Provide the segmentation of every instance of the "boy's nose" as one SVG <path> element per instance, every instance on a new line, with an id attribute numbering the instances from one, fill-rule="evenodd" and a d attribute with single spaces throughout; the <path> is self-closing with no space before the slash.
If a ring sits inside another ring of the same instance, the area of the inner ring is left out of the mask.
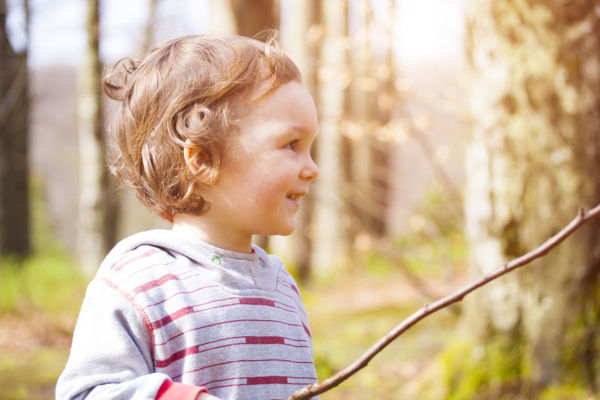
<path id="1" fill-rule="evenodd" d="M 318 167 L 312 158 L 312 157 L 308 156 L 308 161 L 307 163 L 304 167 L 301 173 L 301 178 L 307 180 L 312 181 L 316 179 L 318 177 L 319 173 L 319 169 Z"/>

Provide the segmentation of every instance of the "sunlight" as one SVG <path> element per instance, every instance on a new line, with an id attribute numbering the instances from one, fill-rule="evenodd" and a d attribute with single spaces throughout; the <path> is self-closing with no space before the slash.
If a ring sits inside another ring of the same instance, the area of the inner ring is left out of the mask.
<path id="1" fill-rule="evenodd" d="M 406 0 L 397 0 L 397 8 L 396 31 L 398 35 L 396 49 L 399 56 L 402 60 L 413 62 L 428 60 L 453 59 L 462 57 L 463 46 L 462 41 L 463 27 L 462 0 L 422 0 L 418 1 Z"/>

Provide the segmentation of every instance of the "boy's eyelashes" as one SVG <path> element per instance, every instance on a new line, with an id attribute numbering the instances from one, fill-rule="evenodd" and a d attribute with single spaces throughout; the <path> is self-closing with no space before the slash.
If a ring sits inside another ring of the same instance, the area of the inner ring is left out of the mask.
<path id="1" fill-rule="evenodd" d="M 296 151 L 295 150 L 297 149 L 299 142 L 298 138 L 287 143 L 284 147 L 288 149 Z"/>

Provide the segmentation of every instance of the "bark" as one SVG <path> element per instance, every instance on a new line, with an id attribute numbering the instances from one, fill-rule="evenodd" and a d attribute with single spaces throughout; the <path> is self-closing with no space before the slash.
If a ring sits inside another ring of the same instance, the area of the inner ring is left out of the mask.
<path id="1" fill-rule="evenodd" d="M 600 201 L 600 184 L 597 175 L 600 164 L 600 141 L 598 123 L 600 119 L 600 25 L 594 1 L 571 2 L 495 1 L 471 2 L 472 12 L 468 17 L 467 54 L 471 67 L 473 86 L 471 104 L 474 126 L 473 136 L 466 155 L 467 186 L 465 200 L 466 234 L 471 251 L 470 262 L 474 273 L 479 275 L 538 244 L 568 220 L 573 209 L 590 206 Z M 468 304 L 464 324 L 484 343 L 499 335 L 512 337 L 516 349 L 519 342 L 524 344 L 522 364 L 533 382 L 541 387 L 562 382 L 581 381 L 594 390 L 598 383 L 597 360 L 599 343 L 596 333 L 600 327 L 600 303 L 598 299 L 598 274 L 600 263 L 600 249 L 597 244 L 600 233 L 600 225 L 593 221 L 549 256 L 533 264 L 532 268 L 505 278 L 479 293 Z"/>
<path id="2" fill-rule="evenodd" d="M 0 149 L 0 254 L 15 254 L 19 256 L 26 256 L 30 251 L 30 216 L 28 190 L 29 183 L 28 144 L 28 120 L 29 110 L 27 48 L 21 53 L 16 53 L 9 42 L 6 27 L 7 6 L 5 0 L 0 0 Z M 27 16 L 28 3 L 24 2 Z M 28 17 L 25 24 L 28 28 Z"/>
<path id="3" fill-rule="evenodd" d="M 78 127 L 80 154 L 80 178 L 79 231 L 78 236 L 80 260 L 83 270 L 89 274 L 94 273 L 108 250 L 111 240 L 114 225 L 109 223 L 110 213 L 108 190 L 109 179 L 106 166 L 102 111 L 101 94 L 99 82 L 102 70 L 99 54 L 99 0 L 87 0 L 87 13 L 86 20 L 87 42 L 84 64 L 80 72 L 78 110 Z"/>

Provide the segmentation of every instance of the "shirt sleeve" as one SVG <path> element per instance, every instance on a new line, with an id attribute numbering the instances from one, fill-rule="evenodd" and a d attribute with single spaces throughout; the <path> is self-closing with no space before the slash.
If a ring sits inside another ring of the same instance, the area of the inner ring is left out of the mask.
<path id="1" fill-rule="evenodd" d="M 142 318 L 132 305 L 114 289 L 101 280 L 95 278 L 88 287 L 81 309 L 74 333 L 70 356 L 64 370 L 58 380 L 56 387 L 56 400 L 130 399 L 135 400 L 153 400 L 158 398 L 159 392 L 163 387 L 160 399 L 174 399 L 168 396 L 170 392 L 185 392 L 189 397 L 181 396 L 180 399 L 194 399 L 204 388 L 178 384 L 174 385 L 166 374 L 153 372 L 150 337 Z"/>
<path id="2" fill-rule="evenodd" d="M 159 390 L 157 394 L 156 400 L 195 400 L 200 392 L 208 392 L 205 388 L 176 382 L 172 382 L 166 379 Z"/>

